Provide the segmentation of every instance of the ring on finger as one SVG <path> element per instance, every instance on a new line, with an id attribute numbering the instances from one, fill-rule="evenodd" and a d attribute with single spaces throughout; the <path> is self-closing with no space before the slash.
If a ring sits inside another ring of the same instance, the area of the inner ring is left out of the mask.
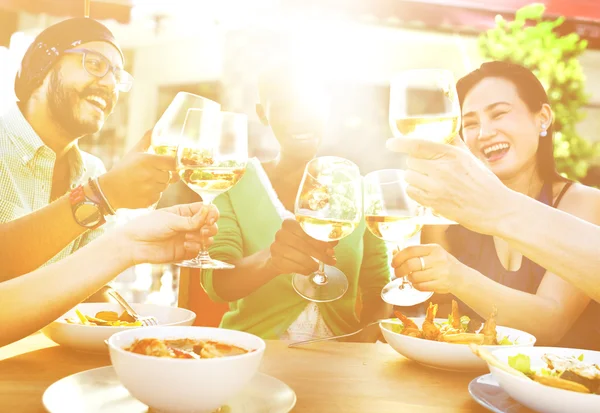
<path id="1" fill-rule="evenodd" d="M 419 257 L 420 262 L 421 266 L 421 271 L 424 271 L 425 269 L 425 262 L 423 257 Z"/>

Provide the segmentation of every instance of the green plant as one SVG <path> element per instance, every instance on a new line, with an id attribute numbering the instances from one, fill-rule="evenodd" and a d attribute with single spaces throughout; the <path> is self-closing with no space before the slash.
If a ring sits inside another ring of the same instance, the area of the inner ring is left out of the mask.
<path id="1" fill-rule="evenodd" d="M 496 26 L 481 35 L 479 39 L 479 48 L 484 58 L 491 60 L 508 61 L 522 65 L 532 70 L 546 88 L 554 114 L 555 145 L 554 152 L 558 170 L 563 176 L 578 180 L 584 177 L 592 160 L 599 153 L 598 145 L 580 136 L 576 130 L 577 123 L 583 119 L 582 106 L 586 104 L 588 97 L 585 93 L 585 80 L 578 58 L 586 49 L 587 42 L 574 33 L 562 36 L 555 31 L 565 21 L 564 16 L 551 21 L 543 19 L 545 8 L 544 4 L 536 3 L 518 9 L 514 21 L 507 21 L 501 16 L 496 16 Z"/>

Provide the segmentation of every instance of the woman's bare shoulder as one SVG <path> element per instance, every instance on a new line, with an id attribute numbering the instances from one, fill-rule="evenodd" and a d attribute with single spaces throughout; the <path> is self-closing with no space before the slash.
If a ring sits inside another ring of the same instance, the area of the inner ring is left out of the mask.
<path id="1" fill-rule="evenodd" d="M 557 206 L 557 209 L 567 212 L 592 223 L 600 224 L 600 190 L 596 188 L 587 186 L 579 183 L 575 183 L 565 192 L 563 197 Z M 555 191 L 555 198 L 561 190 L 563 185 L 560 185 L 558 191 Z"/>

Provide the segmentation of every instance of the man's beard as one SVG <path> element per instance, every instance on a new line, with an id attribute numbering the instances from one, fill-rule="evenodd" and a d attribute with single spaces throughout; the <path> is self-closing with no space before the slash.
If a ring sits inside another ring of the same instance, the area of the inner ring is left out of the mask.
<path id="1" fill-rule="evenodd" d="M 86 122 L 77 117 L 75 105 L 80 104 L 81 98 L 81 94 L 73 88 L 69 88 L 64 85 L 58 70 L 53 70 L 50 80 L 49 87 L 47 94 L 47 99 L 50 113 L 52 117 L 69 136 L 69 138 L 77 138 L 98 132 L 99 128 L 96 122 Z"/>

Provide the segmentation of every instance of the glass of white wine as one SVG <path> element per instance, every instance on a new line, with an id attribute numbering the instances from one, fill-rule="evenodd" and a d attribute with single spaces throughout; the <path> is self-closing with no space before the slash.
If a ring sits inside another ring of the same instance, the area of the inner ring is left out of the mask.
<path id="1" fill-rule="evenodd" d="M 422 228 L 421 210 L 418 204 L 408 196 L 406 192 L 407 184 L 404 178 L 404 171 L 392 169 L 373 171 L 364 177 L 364 191 L 365 203 L 364 212 L 366 224 L 373 235 L 387 242 L 394 243 L 399 249 L 404 248 L 406 242 L 418 234 Z M 381 293 L 382 299 L 387 303 L 398 306 L 412 306 L 428 300 L 434 293 L 428 292 L 422 292 L 415 289 L 405 276 L 392 281 L 385 286 Z"/>
<path id="2" fill-rule="evenodd" d="M 295 204 L 295 216 L 305 233 L 318 240 L 327 242 L 340 240 L 351 234 L 358 226 L 362 217 L 362 180 L 358 166 L 346 159 L 332 156 L 326 156 L 313 159 L 307 165 L 300 185 Z M 319 270 L 309 276 L 294 274 L 292 284 L 297 293 L 308 300 L 316 302 L 327 302 L 336 300 L 343 296 L 347 290 L 349 285 L 348 280 L 344 273 L 335 267 L 325 266 L 323 262 L 319 262 Z"/>
<path id="3" fill-rule="evenodd" d="M 186 92 L 178 92 L 158 121 L 152 131 L 151 144 L 147 152 L 163 155 L 177 157 L 177 148 L 179 143 L 189 110 L 199 110 L 216 113 L 220 112 L 221 108 L 220 104 L 204 97 Z"/>
<path id="4" fill-rule="evenodd" d="M 205 204 L 211 204 L 216 197 L 232 188 L 241 178 L 245 172 L 248 156 L 248 120 L 246 115 L 228 112 L 219 112 L 190 109 L 187 115 L 177 153 L 179 174 L 181 179 L 186 185 L 200 196 Z M 232 269 L 233 265 L 220 261 L 211 258 L 205 246 L 203 244 L 201 250 L 196 258 L 176 264 L 185 267 L 207 269 Z"/>
<path id="5" fill-rule="evenodd" d="M 151 144 L 148 149 L 148 153 L 171 156 L 176 159 L 177 153 L 177 149 L 181 136 L 188 110 L 193 109 L 198 109 L 218 113 L 221 107 L 218 103 L 201 96 L 185 92 L 178 92 L 174 98 L 153 128 L 151 138 Z M 155 210 L 160 200 L 147 208 L 150 211 Z"/>
<path id="6" fill-rule="evenodd" d="M 429 140 L 449 144 L 459 133 L 461 121 L 461 112 L 453 74 L 449 70 L 439 69 L 417 69 L 401 72 L 392 79 L 390 87 L 390 98 L 389 121 L 394 137 L 400 138 Z M 422 219 L 425 225 L 447 225 L 456 223 L 433 213 L 430 209 L 424 208 Z"/>

